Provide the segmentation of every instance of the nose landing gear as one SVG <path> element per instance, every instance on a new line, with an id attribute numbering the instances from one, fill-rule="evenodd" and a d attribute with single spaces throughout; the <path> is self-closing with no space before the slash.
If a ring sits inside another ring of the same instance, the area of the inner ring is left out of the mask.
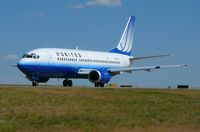
<path id="1" fill-rule="evenodd" d="M 38 86 L 38 82 L 36 81 L 32 81 L 32 86 Z"/>

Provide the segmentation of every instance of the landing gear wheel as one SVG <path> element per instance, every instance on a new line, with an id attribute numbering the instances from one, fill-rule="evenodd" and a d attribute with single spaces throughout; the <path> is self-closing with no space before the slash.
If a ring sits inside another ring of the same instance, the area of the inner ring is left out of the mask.
<path id="1" fill-rule="evenodd" d="M 38 86 L 38 82 L 36 81 L 32 81 L 32 86 Z"/>
<path id="2" fill-rule="evenodd" d="M 94 83 L 95 87 L 99 87 L 99 84 L 98 83 Z"/>
<path id="3" fill-rule="evenodd" d="M 65 87 L 69 86 L 67 87 L 72 87 L 73 83 L 72 80 L 67 80 L 67 79 L 63 81 L 63 86 Z"/>
<path id="4" fill-rule="evenodd" d="M 94 83 L 95 87 L 104 87 L 104 83 Z"/>
<path id="5" fill-rule="evenodd" d="M 67 84 L 68 80 L 64 80 L 63 83 L 64 88 L 65 87 L 68 86 L 68 82 Z"/>
<path id="6" fill-rule="evenodd" d="M 68 80 L 68 86 L 71 87 L 72 87 L 73 83 L 72 80 Z"/>
<path id="7" fill-rule="evenodd" d="M 104 87 L 104 83 L 100 83 L 100 85 L 99 83 L 100 87 Z"/>

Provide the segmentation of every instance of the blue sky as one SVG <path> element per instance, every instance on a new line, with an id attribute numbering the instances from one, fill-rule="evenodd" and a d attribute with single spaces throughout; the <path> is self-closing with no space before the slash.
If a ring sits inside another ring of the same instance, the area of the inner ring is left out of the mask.
<path id="1" fill-rule="evenodd" d="M 186 68 L 180 68 L 164 69 L 152 72 L 135 72 L 131 74 L 126 74 L 113 77 L 111 82 L 121 84 L 132 84 L 138 86 L 160 87 L 175 86 L 178 84 L 187 84 L 193 87 L 200 87 L 200 77 L 199 71 L 200 63 L 200 13 L 200 0 L 123 0 L 61 0 L 57 1 L 53 0 L 24 0 L 16 1 L 0 0 L 0 62 L 1 66 L 0 71 L 0 84 L 31 84 L 18 69 L 10 66 L 11 64 L 15 64 L 22 54 L 32 49 L 46 47 L 73 48 L 79 45 L 79 49 L 96 50 L 106 51 L 117 45 L 129 16 L 132 15 L 136 16 L 135 30 L 132 55 L 137 56 L 155 55 L 160 54 L 172 53 L 173 56 L 160 59 L 144 60 L 135 62 L 133 66 L 145 66 L 161 64 L 181 64 L 186 63 L 190 66 Z M 89 80 L 75 80 L 74 84 L 81 85 L 90 85 Z M 61 84 L 62 80 L 51 79 L 48 84 Z"/>

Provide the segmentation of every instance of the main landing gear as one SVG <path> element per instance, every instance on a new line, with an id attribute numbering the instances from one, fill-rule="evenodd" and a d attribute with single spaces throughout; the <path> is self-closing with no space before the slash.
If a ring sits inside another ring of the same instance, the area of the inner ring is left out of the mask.
<path id="1" fill-rule="evenodd" d="M 32 86 L 38 86 L 39 83 L 36 81 L 32 81 Z"/>
<path id="2" fill-rule="evenodd" d="M 63 86 L 65 87 L 69 86 L 67 87 L 72 87 L 73 85 L 73 84 L 72 80 L 69 80 L 67 79 L 63 81 Z"/>
<path id="3" fill-rule="evenodd" d="M 104 87 L 104 83 L 94 83 L 95 87 Z"/>

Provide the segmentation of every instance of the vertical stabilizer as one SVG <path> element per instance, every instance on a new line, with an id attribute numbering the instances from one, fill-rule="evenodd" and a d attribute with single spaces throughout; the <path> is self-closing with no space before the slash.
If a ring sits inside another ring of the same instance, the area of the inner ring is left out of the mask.
<path id="1" fill-rule="evenodd" d="M 130 16 L 125 28 L 119 43 L 116 48 L 113 49 L 108 52 L 118 53 L 121 54 L 128 55 L 130 56 L 132 49 L 132 44 L 134 31 L 135 17 L 136 16 Z"/>

